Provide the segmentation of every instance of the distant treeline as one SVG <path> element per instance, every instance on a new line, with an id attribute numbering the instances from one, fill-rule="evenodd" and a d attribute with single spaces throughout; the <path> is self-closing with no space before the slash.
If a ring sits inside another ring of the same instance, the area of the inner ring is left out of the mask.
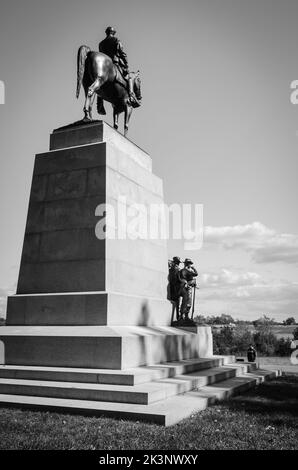
<path id="1" fill-rule="evenodd" d="M 289 356 L 293 350 L 293 339 L 298 340 L 298 326 L 292 331 L 293 338 L 279 338 L 274 334 L 273 327 L 275 324 L 273 320 L 265 316 L 253 322 L 254 328 L 251 328 L 251 323 L 229 321 L 229 323 L 224 323 L 222 316 L 218 318 L 218 322 L 204 323 L 212 325 L 214 354 L 232 355 L 246 355 L 247 350 L 250 345 L 254 345 L 257 351 L 260 356 Z M 215 326 L 221 324 L 221 329 Z"/>
<path id="2" fill-rule="evenodd" d="M 277 325 L 293 325 L 297 324 L 294 317 L 289 317 L 282 322 L 277 322 L 274 318 L 270 318 L 265 315 L 253 321 L 234 319 L 231 315 L 227 314 L 222 314 L 219 316 L 212 315 L 212 316 L 197 315 L 194 319 L 198 325 L 205 325 L 203 324 L 212 325 L 235 325 L 239 324 L 246 325 L 253 325 L 256 327 L 261 324 L 261 325 L 265 322 L 266 324 Z"/>

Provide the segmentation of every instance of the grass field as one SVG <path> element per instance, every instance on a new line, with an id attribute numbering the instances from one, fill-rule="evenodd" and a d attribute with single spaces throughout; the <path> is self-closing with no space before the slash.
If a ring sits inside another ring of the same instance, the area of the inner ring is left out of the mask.
<path id="1" fill-rule="evenodd" d="M 279 339 L 283 337 L 285 339 L 289 337 L 291 340 L 293 337 L 293 332 L 297 327 L 297 325 L 290 325 L 286 326 L 280 325 L 273 325 L 272 329 L 275 336 Z"/>
<path id="2" fill-rule="evenodd" d="M 120 421 L 99 417 L 88 417 L 48 412 L 33 411 L 9 408 L 0 408 L 0 449 L 98 449 L 102 450 L 155 449 L 163 450 L 184 449 L 298 449 L 298 376 L 284 376 L 263 384 L 248 393 L 211 407 L 204 411 L 196 414 L 173 427 L 165 428 L 140 422 Z"/>
<path id="3" fill-rule="evenodd" d="M 294 365 L 295 364 L 291 363 L 290 357 L 269 356 L 261 357 L 257 356 L 257 366 L 262 369 L 273 370 L 279 369 L 280 370 L 284 373 L 291 374 L 297 374 L 298 376 L 298 364 Z M 246 357 L 243 357 L 244 360 L 246 360 Z"/>
<path id="4" fill-rule="evenodd" d="M 272 325 L 271 329 L 272 329 L 273 334 L 277 337 L 277 339 L 283 338 L 282 337 L 286 339 L 288 338 L 293 339 L 293 332 L 297 327 L 297 325 L 286 325 L 288 326 L 280 325 Z M 249 330 L 253 333 L 257 332 L 253 325 L 248 325 Z"/>

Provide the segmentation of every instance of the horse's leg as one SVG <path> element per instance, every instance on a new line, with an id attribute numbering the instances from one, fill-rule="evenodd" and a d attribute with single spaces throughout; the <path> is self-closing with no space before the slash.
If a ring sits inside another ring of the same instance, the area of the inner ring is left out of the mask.
<path id="1" fill-rule="evenodd" d="M 132 106 L 126 104 L 125 108 L 125 112 L 124 129 L 124 136 L 126 136 L 127 135 L 129 123 L 132 112 Z"/>
<path id="2" fill-rule="evenodd" d="M 103 80 L 99 77 L 97 77 L 95 81 L 88 87 L 88 96 L 91 98 L 95 92 L 99 90 L 99 89 L 102 84 Z"/>
<path id="3" fill-rule="evenodd" d="M 94 102 L 95 94 L 94 92 L 92 95 L 89 92 L 89 88 L 87 85 L 84 87 L 85 91 L 85 96 L 84 113 L 84 117 L 83 121 L 85 122 L 89 122 L 92 121 L 92 107 Z"/>
<path id="4" fill-rule="evenodd" d="M 85 89 L 86 98 L 85 102 L 84 109 L 85 116 L 83 120 L 86 122 L 87 121 L 92 121 L 92 108 L 94 101 L 96 93 L 99 89 L 102 83 L 102 80 L 98 77 L 89 87 Z"/>
<path id="5" fill-rule="evenodd" d="M 93 120 L 92 113 L 92 109 L 96 95 L 96 93 L 94 93 L 91 97 L 89 101 L 89 109 L 88 107 L 89 114 L 91 121 Z"/>
<path id="6" fill-rule="evenodd" d="M 85 88 L 85 102 L 83 110 L 84 110 L 84 116 L 83 120 L 84 122 L 88 122 L 92 120 L 92 119 L 90 115 L 90 98 L 88 95 L 88 88 Z"/>
<path id="7" fill-rule="evenodd" d="M 114 125 L 114 129 L 116 129 L 117 131 L 118 127 L 118 122 L 119 114 L 116 110 L 114 106 L 113 109 L 113 113 Z"/>

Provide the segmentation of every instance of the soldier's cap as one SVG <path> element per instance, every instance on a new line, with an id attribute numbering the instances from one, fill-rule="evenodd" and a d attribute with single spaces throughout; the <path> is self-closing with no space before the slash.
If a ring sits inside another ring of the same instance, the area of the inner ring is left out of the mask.
<path id="1" fill-rule="evenodd" d="M 187 257 L 184 261 L 184 264 L 193 264 L 192 260 L 188 258 Z"/>
<path id="2" fill-rule="evenodd" d="M 116 31 L 114 27 L 110 26 L 108 26 L 105 31 L 106 34 L 108 34 L 112 32 L 112 33 L 116 33 Z"/>
<path id="3" fill-rule="evenodd" d="M 174 262 L 181 263 L 180 257 L 176 256 L 174 256 L 173 259 Z"/>

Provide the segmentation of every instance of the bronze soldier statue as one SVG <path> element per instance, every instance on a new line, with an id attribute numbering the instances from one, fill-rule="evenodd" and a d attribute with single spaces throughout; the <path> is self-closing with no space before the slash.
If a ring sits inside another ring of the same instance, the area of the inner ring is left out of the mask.
<path id="1" fill-rule="evenodd" d="M 179 312 L 180 302 L 181 290 L 180 267 L 181 262 L 179 257 L 175 256 L 168 262 L 169 267 L 169 274 L 168 278 L 169 284 L 169 291 L 168 300 L 170 300 L 173 306 L 171 324 L 173 324 L 174 320 L 174 315 L 176 311 L 176 321 L 178 322 L 180 319 Z"/>
<path id="2" fill-rule="evenodd" d="M 192 305 L 192 289 L 196 287 L 196 279 L 198 273 L 193 264 L 192 259 L 186 258 L 184 262 L 184 268 L 180 272 L 180 277 L 182 284 L 181 290 L 182 300 L 181 308 L 180 313 L 184 320 L 189 321 L 189 313 L 191 309 Z"/>
<path id="3" fill-rule="evenodd" d="M 128 90 L 130 99 L 132 104 L 137 101 L 133 89 L 133 80 L 130 74 L 127 56 L 125 52 L 122 44 L 116 36 L 116 30 L 110 26 L 105 29 L 106 38 L 99 43 L 99 51 L 107 55 L 111 58 L 113 62 L 128 85 Z"/>

